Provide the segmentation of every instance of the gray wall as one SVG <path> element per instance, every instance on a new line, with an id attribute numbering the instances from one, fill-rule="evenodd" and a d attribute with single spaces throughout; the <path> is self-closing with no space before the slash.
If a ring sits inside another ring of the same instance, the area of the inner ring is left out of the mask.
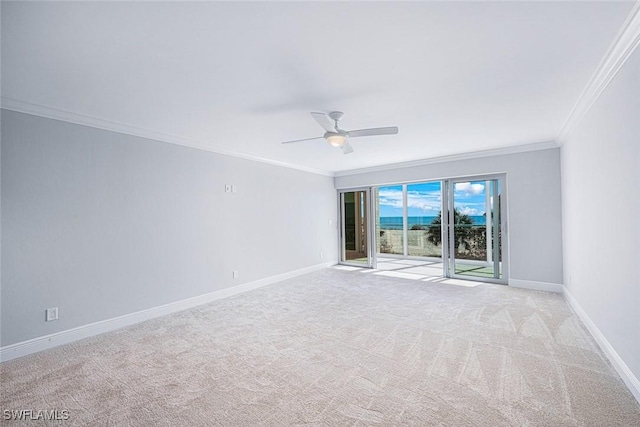
<path id="1" fill-rule="evenodd" d="M 83 126 L 2 110 L 1 183 L 2 280 L 1 299 L 2 346 L 226 288 L 247 282 L 337 259 L 336 196 L 332 178 Z M 44 309 L 58 306 L 61 320 L 44 323 Z M 236 184 L 237 194 L 224 193 L 224 184 Z M 239 279 L 232 279 L 232 270 L 239 270 Z"/>
<path id="2" fill-rule="evenodd" d="M 425 181 L 451 177 L 499 173 L 507 173 L 507 185 L 510 275 L 511 279 L 558 284 L 563 281 L 562 258 L 561 194 L 559 149 L 547 149 L 529 152 L 455 161 L 451 161 L 336 177 L 336 187 L 340 188 L 417 181 Z"/>
<path id="3" fill-rule="evenodd" d="M 638 379 L 640 376 L 640 217 L 640 50 L 636 50 L 579 124 L 561 150 L 563 197 L 563 224 L 565 251 L 565 284 L 571 294 Z"/>

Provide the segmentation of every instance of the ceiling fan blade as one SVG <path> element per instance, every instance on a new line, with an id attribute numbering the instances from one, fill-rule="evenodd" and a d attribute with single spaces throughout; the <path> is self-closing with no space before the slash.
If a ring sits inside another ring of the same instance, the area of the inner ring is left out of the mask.
<path id="1" fill-rule="evenodd" d="M 349 154 L 353 152 L 354 150 L 351 145 L 347 142 L 340 147 L 341 148 L 344 154 Z"/>
<path id="2" fill-rule="evenodd" d="M 368 129 L 364 129 L 352 131 L 349 131 L 348 134 L 350 138 L 356 137 L 369 136 L 385 135 L 398 134 L 398 127 L 392 127 L 374 128 Z"/>
<path id="3" fill-rule="evenodd" d="M 333 133 L 337 132 L 336 127 L 334 122 L 327 114 L 318 112 L 311 112 L 311 114 L 314 118 L 320 125 L 324 129 L 329 132 Z"/>
<path id="4" fill-rule="evenodd" d="M 282 144 L 296 143 L 300 142 L 316 140 L 324 140 L 324 137 L 315 137 L 311 138 L 303 139 L 288 141 L 282 142 Z"/>

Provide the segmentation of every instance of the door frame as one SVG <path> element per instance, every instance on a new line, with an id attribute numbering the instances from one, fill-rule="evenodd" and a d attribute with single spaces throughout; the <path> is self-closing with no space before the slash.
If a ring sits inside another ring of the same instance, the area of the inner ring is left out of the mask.
<path id="1" fill-rule="evenodd" d="M 509 276 L 508 224 L 507 199 L 507 178 L 506 173 L 499 173 L 495 174 L 489 174 L 450 178 L 443 180 L 443 189 L 442 225 L 443 275 L 446 277 L 467 280 L 476 280 L 484 282 L 494 283 L 507 285 Z M 500 188 L 500 223 L 499 225 L 501 245 L 501 260 L 497 261 L 501 278 L 476 277 L 467 275 L 455 274 L 455 251 L 452 250 L 455 237 L 453 232 L 454 222 L 454 187 L 456 183 L 462 182 L 485 181 L 491 180 L 495 180 L 499 182 Z M 445 211 L 448 215 L 443 215 Z"/>
<path id="2" fill-rule="evenodd" d="M 375 269 L 377 265 L 376 247 L 377 243 L 374 230 L 374 225 L 372 222 L 372 216 L 374 209 L 372 193 L 374 192 L 372 187 L 360 187 L 356 188 L 342 189 L 337 190 L 338 204 L 338 227 L 339 235 L 338 244 L 339 264 L 364 268 L 370 268 Z M 344 237 L 345 214 L 344 205 L 344 193 L 364 192 L 366 200 L 364 204 L 366 221 L 365 226 L 367 243 L 366 248 L 367 263 L 365 264 L 346 260 L 346 243 Z"/>

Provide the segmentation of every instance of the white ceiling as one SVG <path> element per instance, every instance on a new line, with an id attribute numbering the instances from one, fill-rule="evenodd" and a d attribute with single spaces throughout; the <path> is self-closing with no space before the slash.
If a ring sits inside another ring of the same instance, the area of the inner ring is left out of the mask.
<path id="1" fill-rule="evenodd" d="M 165 140 L 243 154 L 329 172 L 554 140 L 632 7 L 634 2 L 207 2 L 42 3 L 2 1 L 2 84 L 3 106 L 60 117 L 62 112 L 73 120 L 145 134 Z M 281 146 L 280 141 L 318 136 L 324 133 L 308 112 L 336 110 L 346 112 L 341 124 L 345 130 L 398 125 L 399 135 L 353 139 L 354 154 L 345 155 L 321 141 Z"/>

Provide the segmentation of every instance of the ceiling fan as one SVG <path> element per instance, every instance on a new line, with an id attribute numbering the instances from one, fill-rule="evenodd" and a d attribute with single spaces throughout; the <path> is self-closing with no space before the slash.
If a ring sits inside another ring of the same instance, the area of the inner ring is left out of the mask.
<path id="1" fill-rule="evenodd" d="M 343 117 L 343 112 L 335 111 L 328 114 L 317 112 L 311 112 L 311 114 L 324 130 L 326 131 L 322 137 L 317 137 L 290 141 L 282 142 L 284 144 L 324 139 L 332 146 L 341 148 L 344 154 L 348 154 L 354 151 L 349 143 L 349 139 L 357 137 L 398 134 L 398 127 L 388 127 L 365 129 L 350 131 L 346 131 L 339 128 L 338 121 Z"/>

